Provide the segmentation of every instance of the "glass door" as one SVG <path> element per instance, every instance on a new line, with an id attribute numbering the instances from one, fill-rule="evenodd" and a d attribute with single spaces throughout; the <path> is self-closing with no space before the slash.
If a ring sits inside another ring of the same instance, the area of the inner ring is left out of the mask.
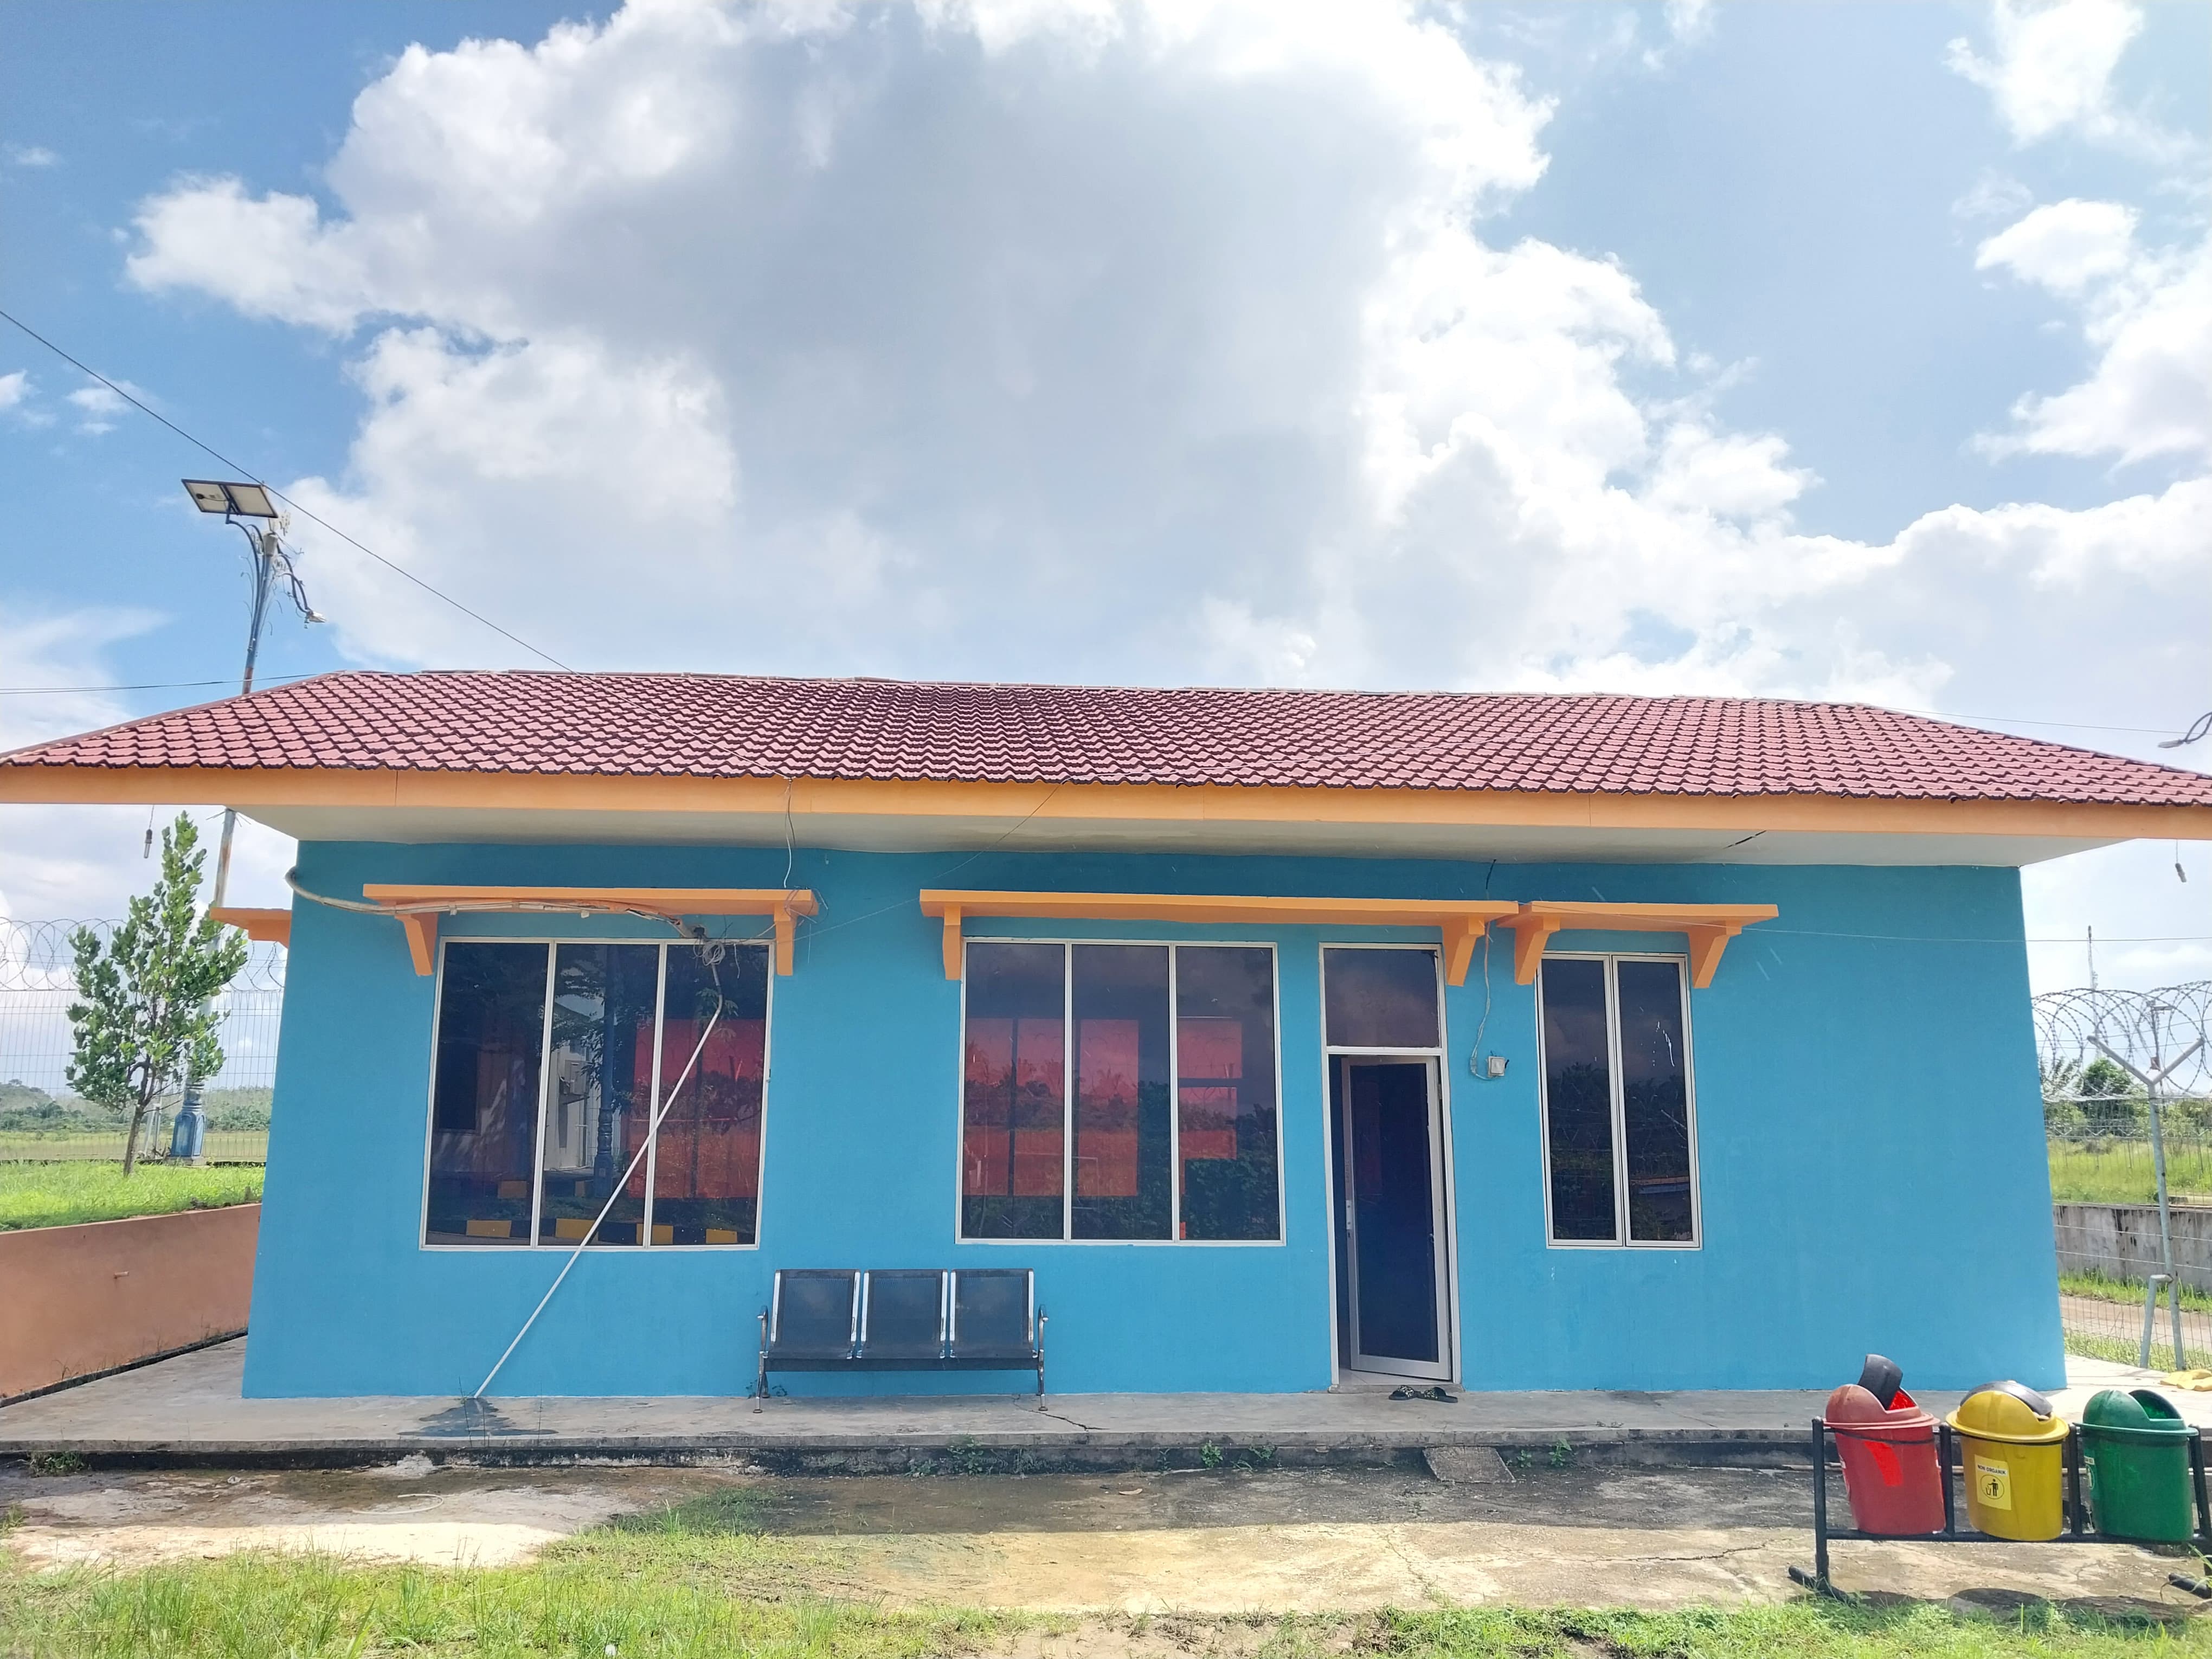
<path id="1" fill-rule="evenodd" d="M 1437 1061 L 1431 1058 L 1340 1058 L 1336 1096 L 1339 1108 L 1350 1358 L 1354 1369 L 1425 1378 L 1448 1379 L 1453 1371 L 1443 1335 L 1447 1329 L 1443 1153 Z"/>

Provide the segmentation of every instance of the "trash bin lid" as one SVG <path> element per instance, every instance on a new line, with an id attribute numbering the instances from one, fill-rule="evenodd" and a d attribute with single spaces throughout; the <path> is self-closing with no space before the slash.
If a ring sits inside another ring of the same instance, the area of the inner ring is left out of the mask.
<path id="1" fill-rule="evenodd" d="M 2024 1444 L 2044 1443 L 2064 1439 L 2069 1426 L 2052 1411 L 2041 1396 L 2015 1382 L 1990 1383 L 1968 1395 L 1948 1420 L 1954 1429 L 1985 1440 Z"/>
<path id="2" fill-rule="evenodd" d="M 1935 1420 L 1900 1391 L 1894 1407 L 1886 1410 L 1875 1393 L 1858 1384 L 1847 1384 L 1836 1389 L 1829 1397 L 1824 1410 L 1824 1421 L 1832 1427 L 1863 1425 L 1879 1425 L 1890 1429 L 1903 1429 L 1922 1425 L 1932 1425 Z"/>
<path id="3" fill-rule="evenodd" d="M 2174 1407 L 2154 1391 L 2145 1389 L 2127 1392 L 2108 1389 L 2094 1395 L 2082 1416 L 2083 1429 L 2117 1437 L 2140 1439 L 2186 1439 L 2191 1430 Z"/>

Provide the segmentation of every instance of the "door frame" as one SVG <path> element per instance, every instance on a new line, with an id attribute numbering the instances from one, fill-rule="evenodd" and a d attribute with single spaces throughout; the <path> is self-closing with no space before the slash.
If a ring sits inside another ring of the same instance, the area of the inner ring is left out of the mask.
<path id="1" fill-rule="evenodd" d="M 1327 1214 L 1324 1233 L 1328 1252 L 1328 1307 L 1331 1385 L 1348 1380 L 1382 1380 L 1403 1374 L 1367 1370 L 1347 1363 L 1350 1334 L 1340 1327 L 1338 1307 L 1340 1275 L 1348 1265 L 1340 1259 L 1337 1246 L 1342 1201 L 1335 1150 L 1335 1107 L 1338 1060 L 1347 1058 L 1430 1061 L 1433 1066 L 1432 1111 L 1441 1127 L 1436 1141 L 1442 1180 L 1436 1195 L 1438 1209 L 1440 1344 L 1444 1357 L 1432 1380 L 1457 1382 L 1461 1376 L 1461 1313 L 1455 1164 L 1442 952 L 1437 944 L 1322 939 L 1316 946 L 1320 1075 L 1323 1103 L 1320 1128 Z M 1427 953 L 1436 968 L 1437 1047 L 1376 1048 L 1329 1045 L 1327 1040 L 1327 954 L 1330 950 L 1408 950 Z"/>
<path id="2" fill-rule="evenodd" d="M 1445 1145 L 1439 1060 L 1432 1054 L 1341 1054 L 1332 1056 L 1342 1092 L 1334 1097 L 1345 1106 L 1344 1190 L 1337 1201 L 1340 1206 L 1357 1205 L 1357 1179 L 1353 1170 L 1349 1113 L 1353 1069 L 1370 1066 L 1419 1066 L 1425 1073 L 1431 1214 L 1433 1310 L 1439 1358 L 1435 1362 L 1364 1353 L 1361 1351 L 1358 1232 L 1347 1223 L 1344 1230 L 1350 1246 L 1345 1268 L 1352 1324 L 1345 1345 L 1352 1370 L 1361 1374 L 1413 1377 L 1432 1381 L 1449 1381 L 1453 1376 L 1448 1281 L 1450 1254 L 1447 1240 L 1449 1217 L 1444 1200 Z"/>

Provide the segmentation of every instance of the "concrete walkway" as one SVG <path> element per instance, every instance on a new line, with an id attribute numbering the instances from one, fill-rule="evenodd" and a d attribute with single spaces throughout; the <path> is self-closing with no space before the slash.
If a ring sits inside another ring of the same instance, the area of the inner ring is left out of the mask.
<path id="1" fill-rule="evenodd" d="M 555 1462 L 585 1456 L 677 1459 L 705 1455 L 763 1459 L 799 1469 L 902 1468 L 914 1459 L 948 1453 L 1001 1467 L 1024 1453 L 1039 1462 L 1115 1468 L 1195 1457 L 1209 1442 L 1228 1454 L 1262 1449 L 1279 1462 L 1370 1462 L 1427 1448 L 1468 1445 L 1544 1453 L 1563 1437 L 1579 1451 L 1623 1462 L 1675 1463 L 1802 1462 L 1808 1426 L 1826 1397 L 1813 1391 L 1534 1392 L 1468 1394 L 1455 1403 L 1390 1401 L 1383 1389 L 1291 1395 L 1053 1395 L 1041 1413 L 1033 1397 L 1010 1395 L 773 1400 L 757 1414 L 743 1397 L 538 1397 L 483 1401 L 401 1396 L 270 1400 L 242 1398 L 243 1339 L 0 1409 L 0 1456 L 66 1450 L 100 1459 L 360 1463 L 416 1454 Z M 2155 1379 L 2128 1367 L 2075 1358 L 2058 1408 L 2075 1416 L 2099 1388 L 2155 1386 Z M 2212 1395 L 2172 1395 L 2190 1421 L 2212 1427 Z M 1929 1409 L 1950 1410 L 1958 1394 L 1919 1395 Z"/>

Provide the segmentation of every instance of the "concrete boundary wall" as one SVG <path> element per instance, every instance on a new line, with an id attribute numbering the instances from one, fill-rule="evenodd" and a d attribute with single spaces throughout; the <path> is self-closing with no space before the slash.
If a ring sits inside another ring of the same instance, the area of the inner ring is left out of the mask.
<path id="1" fill-rule="evenodd" d="M 255 1204 L 104 1222 L 0 1232 L 0 1401 L 179 1350 L 246 1328 L 261 1206 Z"/>
<path id="2" fill-rule="evenodd" d="M 2063 1271 L 2099 1273 L 2115 1279 L 2146 1283 L 2150 1274 L 2161 1270 L 2159 1215 L 2155 1204 L 2125 1205 L 2059 1202 L 2053 1206 L 2056 1245 Z M 2178 1275 L 2186 1285 L 2212 1291 L 2212 1206 L 2175 1204 L 2169 1209 Z"/>

